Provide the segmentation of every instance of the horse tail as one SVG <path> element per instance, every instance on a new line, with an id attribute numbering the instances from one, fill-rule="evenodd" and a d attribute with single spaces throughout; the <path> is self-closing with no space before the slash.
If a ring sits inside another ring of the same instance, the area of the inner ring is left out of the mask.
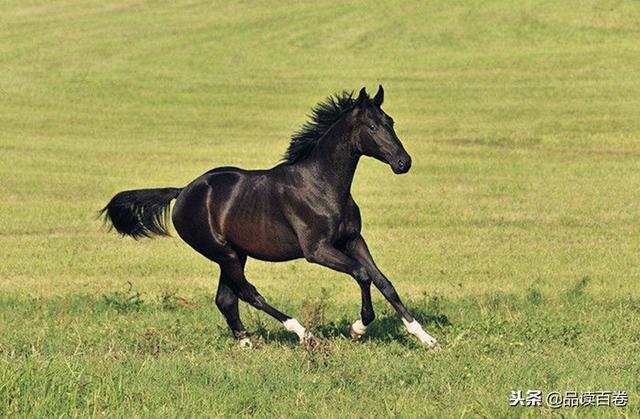
<path id="1" fill-rule="evenodd" d="M 104 217 L 105 223 L 110 224 L 110 229 L 114 227 L 118 234 L 131 236 L 135 239 L 144 237 L 149 238 L 156 236 L 169 236 L 167 226 L 170 210 L 169 203 L 180 194 L 183 188 L 158 188 L 156 189 L 146 189 L 123 191 L 116 194 L 111 200 L 100 212 Z"/>

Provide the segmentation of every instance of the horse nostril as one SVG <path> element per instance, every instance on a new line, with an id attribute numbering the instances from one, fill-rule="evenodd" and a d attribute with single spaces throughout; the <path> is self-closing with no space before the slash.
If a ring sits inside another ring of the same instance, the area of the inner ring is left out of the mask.
<path id="1" fill-rule="evenodd" d="M 397 160 L 397 166 L 398 170 L 400 173 L 404 173 L 408 172 L 411 166 L 411 158 L 409 157 L 404 158 L 404 157 Z"/>

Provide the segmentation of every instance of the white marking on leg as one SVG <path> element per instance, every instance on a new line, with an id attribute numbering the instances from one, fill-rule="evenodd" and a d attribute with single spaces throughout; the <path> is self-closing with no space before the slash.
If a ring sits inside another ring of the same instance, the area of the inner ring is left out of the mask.
<path id="1" fill-rule="evenodd" d="M 247 337 L 245 337 L 239 340 L 239 346 L 242 348 L 251 349 L 253 346 L 249 338 Z"/>
<path id="2" fill-rule="evenodd" d="M 283 322 L 284 327 L 289 331 L 297 334 L 301 342 L 305 340 L 306 336 L 306 331 L 304 327 L 295 319 L 291 318 Z"/>
<path id="3" fill-rule="evenodd" d="M 358 319 L 352 324 L 351 329 L 351 333 L 352 339 L 356 340 L 361 338 L 365 333 L 367 328 L 363 323 L 361 319 Z"/>
<path id="4" fill-rule="evenodd" d="M 422 343 L 427 344 L 430 348 L 434 348 L 438 346 L 436 339 L 431 336 L 423 330 L 421 325 L 415 320 L 409 323 L 406 319 L 402 318 L 402 320 L 408 331 L 410 333 L 418 337 Z"/>

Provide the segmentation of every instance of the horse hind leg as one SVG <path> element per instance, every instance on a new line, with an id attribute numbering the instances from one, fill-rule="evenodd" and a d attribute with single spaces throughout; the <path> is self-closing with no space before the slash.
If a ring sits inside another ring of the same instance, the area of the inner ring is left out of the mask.
<path id="1" fill-rule="evenodd" d="M 247 255 L 239 254 L 222 240 L 219 239 L 219 235 L 212 227 L 209 212 L 199 210 L 194 212 L 192 208 L 186 208 L 180 200 L 174 210 L 173 219 L 176 230 L 183 240 L 197 251 L 210 260 L 219 264 L 221 271 L 220 283 L 216 300 L 216 304 L 225 317 L 235 337 L 240 340 L 240 344 L 248 346 L 243 327 L 238 314 L 238 298 L 263 311 L 282 322 L 286 329 L 297 334 L 302 342 L 310 335 L 298 321 L 270 306 L 266 301 L 247 280 L 244 274 L 244 267 Z M 206 220 L 208 228 L 195 228 L 194 220 L 201 220 L 200 227 Z M 201 207 L 206 209 L 206 204 Z"/>
<path id="2" fill-rule="evenodd" d="M 265 312 L 283 324 L 288 331 L 293 332 L 297 335 L 301 343 L 305 341 L 311 336 L 299 322 L 299 321 L 278 310 L 269 304 L 265 299 L 245 277 L 243 264 L 239 263 L 237 256 L 235 254 L 230 257 L 220 264 L 222 270 L 225 276 L 229 278 L 228 284 L 232 289 L 237 297 L 255 308 Z"/>
<path id="3" fill-rule="evenodd" d="M 216 305 L 225 318 L 228 325 L 231 330 L 234 337 L 238 340 L 241 347 L 251 348 L 252 344 L 250 340 L 246 335 L 246 332 L 239 315 L 238 298 L 232 289 L 228 284 L 229 278 L 226 277 L 222 270 L 221 273 L 218 288 L 215 300 Z"/>

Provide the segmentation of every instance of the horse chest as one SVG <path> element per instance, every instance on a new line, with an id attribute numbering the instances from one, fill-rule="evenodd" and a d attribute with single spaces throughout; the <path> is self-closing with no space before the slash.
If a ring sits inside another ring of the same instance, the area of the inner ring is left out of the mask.
<path id="1" fill-rule="evenodd" d="M 330 216 L 329 227 L 326 231 L 330 234 L 333 232 L 334 240 L 339 241 L 345 238 L 354 236 L 356 229 L 356 220 L 354 220 L 353 214 L 348 207 L 345 207 Z"/>

